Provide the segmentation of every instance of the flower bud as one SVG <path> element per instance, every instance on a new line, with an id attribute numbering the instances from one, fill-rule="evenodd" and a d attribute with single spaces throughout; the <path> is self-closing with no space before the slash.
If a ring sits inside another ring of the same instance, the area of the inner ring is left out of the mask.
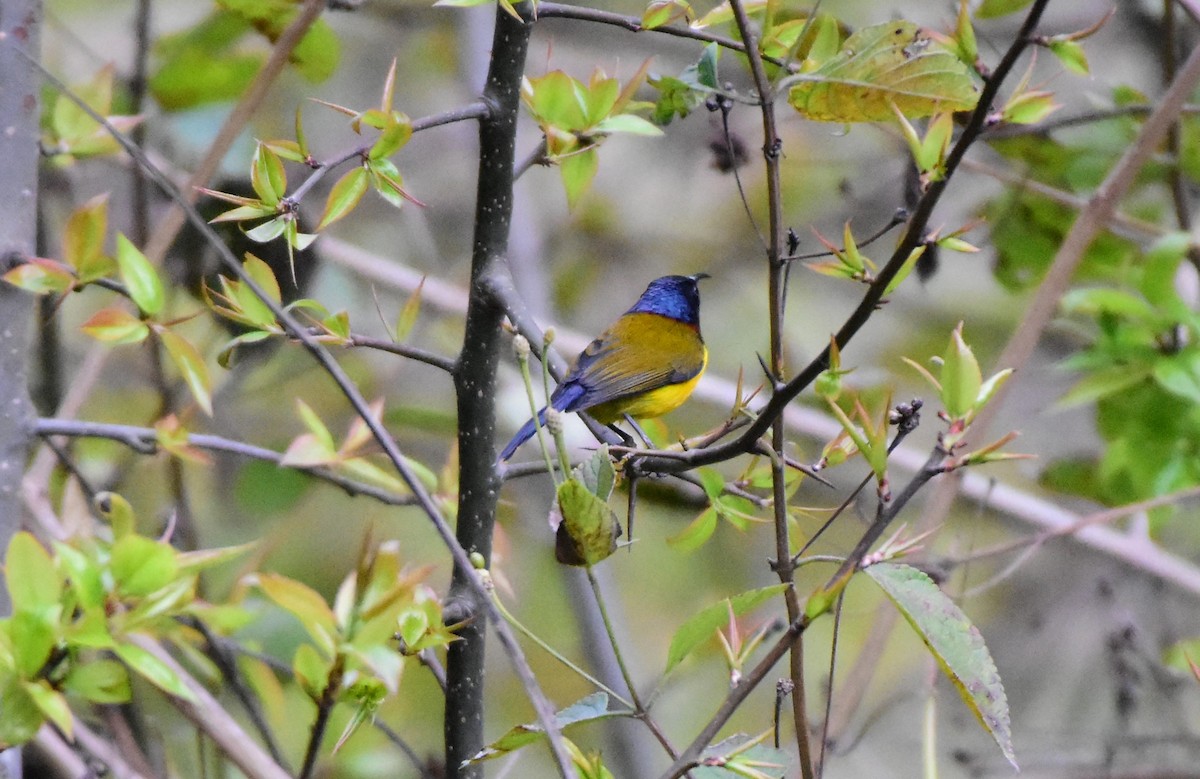
<path id="1" fill-rule="evenodd" d="M 526 337 L 520 334 L 515 334 L 513 341 L 513 349 L 518 361 L 523 362 L 527 361 L 531 352 L 531 348 L 529 342 Z"/>
<path id="2" fill-rule="evenodd" d="M 545 418 L 545 425 L 550 434 L 556 437 L 562 434 L 563 430 L 563 422 L 562 413 L 556 409 L 552 408 L 547 408 Z"/>

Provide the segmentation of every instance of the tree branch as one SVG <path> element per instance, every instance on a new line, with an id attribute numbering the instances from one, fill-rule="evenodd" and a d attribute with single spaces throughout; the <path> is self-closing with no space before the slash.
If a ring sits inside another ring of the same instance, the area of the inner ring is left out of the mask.
<path id="1" fill-rule="evenodd" d="M 42 6 L 37 0 L 6 0 L 0 11 L 0 118 L 0 219 L 0 273 L 36 254 L 40 100 L 40 88 L 34 73 L 22 62 L 38 55 Z M 34 296 L 9 284 L 0 284 L 0 396 L 4 401 L 0 406 L 0 549 L 7 549 L 10 539 L 21 528 L 21 480 L 27 460 L 30 437 L 28 426 L 35 413 L 28 392 L 30 325 Z M 9 613 L 10 603 L 6 587 L 0 581 L 0 617 Z"/>
<path id="2" fill-rule="evenodd" d="M 920 246 L 933 211 L 970 146 L 979 138 L 1001 84 L 1011 72 L 1017 60 L 1027 47 L 1048 0 L 1035 0 L 1013 42 L 989 78 L 962 132 L 946 158 L 944 178 L 931 184 L 914 209 L 905 235 L 860 302 L 835 335 L 837 346 L 843 349 L 872 316 L 883 298 L 885 290 L 901 269 L 913 251 Z M 751 450 L 789 404 L 829 366 L 830 347 L 826 346 L 806 367 L 773 394 L 754 421 L 735 439 L 710 448 L 691 450 L 685 458 L 656 458 L 653 452 L 644 452 L 645 468 L 658 472 L 671 472 L 726 460 Z"/>
<path id="3" fill-rule="evenodd" d="M 194 433 L 189 435 L 186 442 L 189 446 L 212 451 L 218 451 L 273 463 L 282 467 L 288 467 L 340 487 L 349 494 L 367 496 L 387 505 L 413 505 L 417 500 L 411 495 L 402 495 L 342 476 L 327 468 L 287 466 L 282 463 L 284 453 L 216 435 Z M 103 438 L 119 442 L 141 454 L 152 455 L 159 452 L 155 429 L 126 425 L 70 420 L 39 418 L 33 424 L 32 431 L 42 437 L 58 436 Z"/>

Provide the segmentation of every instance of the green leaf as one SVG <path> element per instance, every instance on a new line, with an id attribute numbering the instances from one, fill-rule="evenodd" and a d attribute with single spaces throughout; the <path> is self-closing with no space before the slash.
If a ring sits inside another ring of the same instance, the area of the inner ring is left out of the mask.
<path id="1" fill-rule="evenodd" d="M 1195 403 L 1200 402 L 1200 349 L 1190 348 L 1177 354 L 1163 357 L 1154 362 L 1153 375 L 1158 384 L 1171 393 Z"/>
<path id="2" fill-rule="evenodd" d="M 28 679 L 36 678 L 42 671 L 54 647 L 58 642 L 58 618 L 62 608 L 56 604 L 35 610 L 25 609 L 16 612 L 7 621 L 7 635 L 10 642 L 15 668 L 22 677 Z"/>
<path id="3" fill-rule="evenodd" d="M 334 186 L 329 194 L 323 215 L 316 229 L 319 231 L 348 214 L 358 204 L 368 187 L 369 172 L 366 168 L 359 166 L 347 172 Z"/>
<path id="4" fill-rule="evenodd" d="M 115 308 L 106 308 L 97 312 L 80 327 L 82 331 L 99 341 L 116 345 L 142 342 L 151 332 L 147 324 L 123 309 Z"/>
<path id="5" fill-rule="evenodd" d="M 981 19 L 997 17 L 1013 13 L 1022 9 L 1029 5 L 1033 0 L 983 0 L 976 12 L 976 17 Z"/>
<path id="6" fill-rule="evenodd" d="M 297 618 L 322 649 L 332 655 L 334 648 L 333 637 L 337 635 L 336 617 L 324 599 L 317 592 L 301 582 L 273 573 L 257 573 L 253 579 L 267 596 L 279 606 Z"/>
<path id="7" fill-rule="evenodd" d="M 396 113 L 392 115 L 392 120 L 382 132 L 369 151 L 368 158 L 374 160 L 390 157 L 406 144 L 412 136 L 412 126 L 408 116 Z"/>
<path id="8" fill-rule="evenodd" d="M 100 565 L 94 558 L 65 543 L 53 541 L 58 569 L 67 577 L 70 586 L 82 607 L 86 609 L 99 607 L 103 604 L 106 594 Z"/>
<path id="9" fill-rule="evenodd" d="M 20 745 L 33 739 L 44 720 L 44 715 L 26 689 L 22 681 L 15 676 L 0 674 L 0 701 L 4 702 L 4 716 L 0 717 L 0 749 Z"/>
<path id="10" fill-rule="evenodd" d="M 254 541 L 234 546 L 181 552 L 175 552 L 175 561 L 180 573 L 195 572 L 218 566 L 241 556 L 255 547 L 258 542 Z"/>
<path id="11" fill-rule="evenodd" d="M 55 102 L 51 122 L 51 127 L 57 137 L 70 145 L 91 136 L 98 126 L 95 120 L 72 100 L 68 99 L 65 95 L 60 95 Z M 74 93 L 81 101 L 101 116 L 111 113 L 114 71 L 113 66 L 109 64 L 100 69 L 89 83 L 74 85 Z"/>
<path id="12" fill-rule="evenodd" d="M 1160 307 L 1179 315 L 1190 310 L 1180 300 L 1176 282 L 1176 276 L 1180 263 L 1185 257 L 1191 246 L 1191 237 L 1189 233 L 1177 231 L 1168 234 L 1155 241 L 1146 251 L 1141 263 L 1143 271 L 1139 286 L 1139 290 L 1152 305 Z"/>
<path id="13" fill-rule="evenodd" d="M 302 76 L 310 82 L 318 83 L 325 81 L 335 73 L 340 60 L 341 43 L 334 31 L 325 20 L 318 18 L 305 34 L 292 52 L 289 61 Z"/>
<path id="14" fill-rule="evenodd" d="M 604 133 L 623 133 L 654 137 L 662 136 L 664 134 L 662 130 L 647 120 L 633 114 L 619 114 L 602 119 L 594 128 L 595 132 Z"/>
<path id="15" fill-rule="evenodd" d="M 40 612 L 60 602 L 63 586 L 62 576 L 58 575 L 49 554 L 33 535 L 25 531 L 15 533 L 10 541 L 5 555 L 5 575 L 9 596 L 14 613 L 25 611 Z"/>
<path id="16" fill-rule="evenodd" d="M 317 649 L 310 644 L 305 643 L 298 646 L 293 657 L 292 669 L 297 681 L 305 692 L 314 700 L 318 700 L 321 696 L 327 682 L 331 663 L 320 655 Z"/>
<path id="17" fill-rule="evenodd" d="M 175 550 L 168 544 L 131 533 L 117 540 L 112 547 L 111 568 L 118 591 L 128 596 L 139 597 L 145 596 L 164 587 L 174 579 L 178 571 Z"/>
<path id="18" fill-rule="evenodd" d="M 69 740 L 73 738 L 73 717 L 65 697 L 59 692 L 51 688 L 45 680 L 26 681 L 23 686 L 26 692 L 44 716 L 58 727 Z"/>
<path id="19" fill-rule="evenodd" d="M 165 291 L 157 272 L 141 251 L 136 248 L 122 233 L 117 235 L 117 262 L 122 280 L 133 301 L 146 314 L 152 316 L 161 312 L 165 304 Z"/>
<path id="20" fill-rule="evenodd" d="M 166 663 L 144 648 L 128 642 L 119 642 L 114 648 L 116 655 L 129 667 L 166 693 L 187 701 L 195 701 L 195 696 L 176 672 Z"/>
<path id="21" fill-rule="evenodd" d="M 1063 296 L 1060 306 L 1066 313 L 1077 313 L 1094 316 L 1104 313 L 1146 321 L 1153 321 L 1157 315 L 1153 308 L 1144 299 L 1126 291 L 1104 287 L 1074 288 Z"/>
<path id="22" fill-rule="evenodd" d="M 265 205 L 274 208 L 286 194 L 287 186 L 286 176 L 281 159 L 264 144 L 259 142 L 252 160 L 251 173 L 251 183 L 255 192 Z"/>
<path id="23" fill-rule="evenodd" d="M 704 510 L 685 528 L 677 534 L 668 538 L 667 543 L 680 552 L 687 553 L 694 551 L 705 543 L 713 534 L 718 524 L 719 516 L 715 508 L 710 506 Z"/>
<path id="24" fill-rule="evenodd" d="M 881 588 L 930 649 L 943 671 L 955 686 L 963 700 L 995 740 L 1007 760 L 1017 769 L 1011 738 L 1009 710 L 1005 693 L 995 665 L 978 630 L 951 599 L 945 595 L 926 574 L 910 566 L 890 563 L 879 563 L 864 570 Z"/>
<path id="25" fill-rule="evenodd" d="M 970 348 L 962 339 L 962 323 L 952 333 L 951 339 L 944 354 L 940 380 L 941 386 L 941 399 L 947 415 L 953 419 L 962 419 L 968 417 L 974 410 L 982 384 L 982 375 L 978 364 Z"/>
<path id="26" fill-rule="evenodd" d="M 539 740 L 544 736 L 544 731 L 540 724 L 532 723 L 514 727 L 494 742 L 469 759 L 466 764 L 474 764 L 510 753 Z M 578 723 L 598 720 L 622 715 L 622 712 L 608 712 L 608 697 L 606 693 L 598 692 L 589 695 L 555 714 L 555 723 L 559 730 Z"/>
<path id="27" fill-rule="evenodd" d="M 160 66 L 150 77 L 149 88 L 157 103 L 166 111 L 178 111 L 207 103 L 238 99 L 253 80 L 267 56 L 261 52 L 229 51 L 252 27 L 242 16 L 218 9 L 193 27 L 182 32 L 158 38 L 154 49 Z"/>
<path id="28" fill-rule="evenodd" d="M 846 40 L 840 53 L 809 74 L 794 77 L 799 81 L 790 90 L 789 101 L 802 115 L 812 120 L 842 122 L 888 121 L 893 117 L 893 105 L 909 118 L 919 118 L 940 111 L 959 111 L 973 109 L 978 99 L 978 89 L 967 67 L 952 53 L 926 38 L 914 23 L 901 20 L 862 29 Z"/>
<path id="29" fill-rule="evenodd" d="M 736 777 L 750 779 L 773 779 L 777 777 L 797 775 L 788 752 L 782 749 L 767 746 L 761 743 L 769 733 L 753 738 L 744 734 L 736 734 L 704 749 L 700 758 L 700 766 L 691 772 L 694 779 L 732 779 Z"/>
<path id="30" fill-rule="evenodd" d="M 157 333 L 172 361 L 176 366 L 197 403 L 204 412 L 210 416 L 213 414 L 211 388 L 211 383 L 206 363 L 194 346 L 188 341 L 172 331 L 164 329 Z"/>
<path id="31" fill-rule="evenodd" d="M 1095 401 L 1106 396 L 1117 393 L 1141 382 L 1151 375 L 1152 370 L 1150 366 L 1135 367 L 1125 366 L 1115 366 L 1115 367 L 1090 373 L 1068 390 L 1055 404 L 1056 408 L 1070 408 Z"/>
<path id="32" fill-rule="evenodd" d="M 685 0 L 653 0 L 647 7 L 643 13 L 641 21 L 641 28 L 649 30 L 654 29 L 671 23 L 679 19 L 690 20 L 693 15 L 691 7 Z"/>
<path id="33" fill-rule="evenodd" d="M 257 243 L 267 243 L 281 236 L 285 231 L 291 219 L 281 216 L 269 220 L 249 230 L 245 230 L 245 234 L 248 239 Z"/>
<path id="34" fill-rule="evenodd" d="M 408 337 L 414 327 L 420 312 L 422 292 L 426 277 L 423 277 L 406 301 L 398 317 L 394 332 L 394 337 L 397 342 L 404 342 Z"/>
<path id="35" fill-rule="evenodd" d="M 785 590 L 788 585 L 778 584 L 741 593 L 725 599 L 704 609 L 691 617 L 677 629 L 672 638 L 669 649 L 665 673 L 668 673 L 701 645 L 711 639 L 719 628 L 728 626 L 731 612 L 735 618 L 746 614 Z"/>
<path id="36" fill-rule="evenodd" d="M 93 703 L 110 704 L 130 701 L 131 691 L 128 674 L 124 666 L 114 660 L 101 658 L 82 663 L 72 664 L 62 686 L 64 690 L 78 695 Z"/>
<path id="37" fill-rule="evenodd" d="M 1090 71 L 1088 61 L 1083 47 L 1079 42 L 1071 40 L 1052 38 L 1047 42 L 1047 48 L 1056 56 L 1066 69 L 1081 75 L 1089 75 Z"/>
<path id="38" fill-rule="evenodd" d="M 620 534 L 620 526 L 616 516 L 605 501 L 594 495 L 584 483 L 572 478 L 560 485 L 557 491 L 557 511 L 561 519 L 556 529 L 556 560 L 567 565 L 591 566 L 609 557 L 616 550 L 616 540 Z"/>
<path id="39" fill-rule="evenodd" d="M 583 462 L 575 469 L 574 473 L 590 492 L 602 501 L 606 501 L 610 498 L 615 487 L 616 476 L 609 453 L 608 446 L 603 443 L 589 459 Z"/>
<path id="40" fill-rule="evenodd" d="M 695 79 L 697 85 L 713 90 L 718 88 L 719 79 L 718 68 L 721 49 L 717 43 L 713 42 L 705 45 L 701 55 L 695 66 Z M 683 80 L 687 81 L 687 71 Z"/>
<path id="41" fill-rule="evenodd" d="M 257 284 L 272 302 L 279 306 L 282 300 L 280 288 L 274 272 L 268 264 L 253 254 L 247 253 L 243 265 L 243 269 L 250 280 Z M 247 319 L 262 328 L 277 325 L 275 315 L 267 305 L 246 285 L 239 285 L 237 299 Z"/>
<path id="42" fill-rule="evenodd" d="M 573 209 L 589 187 L 597 171 L 599 162 L 598 155 L 595 148 L 589 148 L 582 151 L 575 152 L 559 159 L 560 172 L 567 196 L 568 207 Z"/>

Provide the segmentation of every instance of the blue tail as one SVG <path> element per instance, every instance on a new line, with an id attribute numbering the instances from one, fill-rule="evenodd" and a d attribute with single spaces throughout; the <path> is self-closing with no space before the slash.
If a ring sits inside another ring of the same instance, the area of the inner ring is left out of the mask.
<path id="1" fill-rule="evenodd" d="M 507 461 L 515 452 L 518 447 L 534 435 L 536 429 L 534 419 L 531 418 L 516 434 L 504 448 L 499 457 L 499 462 Z M 544 426 L 545 420 L 546 409 L 544 408 L 538 412 L 537 424 Z"/>
<path id="2" fill-rule="evenodd" d="M 551 396 L 550 405 L 556 409 L 563 411 L 580 410 L 576 404 L 586 393 L 582 386 L 568 379 L 566 383 L 559 386 Z M 516 434 L 504 448 L 499 457 L 500 462 L 507 461 L 514 453 L 518 447 L 534 435 L 536 428 L 532 417 Z M 537 414 L 537 424 L 544 427 L 547 408 L 543 407 Z"/>

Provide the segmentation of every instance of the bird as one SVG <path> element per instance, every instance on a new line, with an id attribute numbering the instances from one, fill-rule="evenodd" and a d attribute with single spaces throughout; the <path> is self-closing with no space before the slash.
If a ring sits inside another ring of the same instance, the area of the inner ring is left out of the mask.
<path id="1" fill-rule="evenodd" d="M 699 273 L 690 276 L 672 275 L 661 277 L 651 282 L 636 303 L 579 354 L 569 373 L 551 395 L 549 406 L 563 412 L 586 412 L 600 423 L 611 424 L 627 416 L 634 418 L 654 418 L 674 410 L 689 397 L 707 366 L 708 352 L 700 332 L 698 282 L 709 274 Z M 536 433 L 535 419 L 531 418 L 502 450 L 498 461 L 507 461 L 520 445 Z M 543 407 L 537 414 L 537 424 L 544 424 L 547 408 Z"/>

